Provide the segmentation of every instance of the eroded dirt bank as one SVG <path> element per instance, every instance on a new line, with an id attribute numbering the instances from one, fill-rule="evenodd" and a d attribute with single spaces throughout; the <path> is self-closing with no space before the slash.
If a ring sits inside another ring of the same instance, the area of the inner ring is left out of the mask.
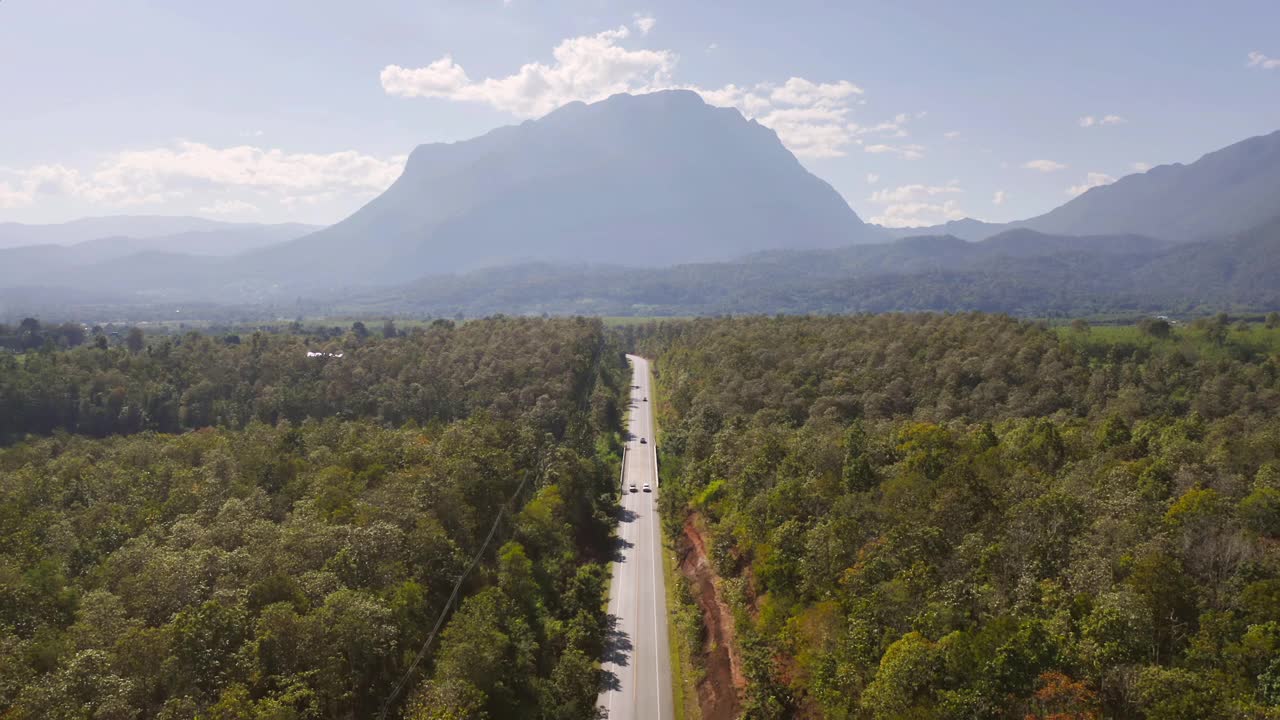
<path id="1" fill-rule="evenodd" d="M 706 633 L 702 651 L 705 674 L 697 688 L 699 704 L 703 720 L 735 720 L 741 712 L 741 696 L 745 683 L 736 649 L 733 613 L 720 595 L 715 572 L 708 559 L 704 535 L 697 515 L 691 515 L 686 521 L 677 545 L 680 572 L 690 581 L 693 594 L 700 609 Z"/>

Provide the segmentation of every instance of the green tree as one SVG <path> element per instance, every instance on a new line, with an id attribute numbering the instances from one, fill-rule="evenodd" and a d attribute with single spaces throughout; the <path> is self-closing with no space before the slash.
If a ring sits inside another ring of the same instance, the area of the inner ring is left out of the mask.
<path id="1" fill-rule="evenodd" d="M 134 326 L 127 331 L 125 343 L 127 348 L 130 352 L 135 354 L 141 351 L 145 346 L 145 339 L 142 330 Z"/>
<path id="2" fill-rule="evenodd" d="M 932 712 L 933 701 L 933 684 L 941 666 L 941 658 L 936 644 L 916 632 L 909 632 L 889 646 L 881 659 L 874 678 L 862 694 L 861 706 L 876 720 L 929 718 L 937 716 Z"/>
<path id="3" fill-rule="evenodd" d="M 1140 319 L 1137 325 L 1140 332 L 1148 336 L 1160 339 L 1164 339 L 1169 337 L 1171 333 L 1171 326 L 1169 322 L 1163 319 L 1150 317 Z"/>
<path id="4" fill-rule="evenodd" d="M 1175 668 L 1145 667 L 1139 674 L 1137 684 L 1140 705 L 1144 717 L 1150 720 L 1223 720 L 1233 716 L 1225 705 L 1221 690 L 1214 686 L 1211 680 L 1192 670 Z"/>
<path id="5" fill-rule="evenodd" d="M 875 474 L 867 455 L 867 440 L 865 430 L 860 422 L 854 421 L 845 432 L 844 443 L 845 450 L 842 471 L 845 486 L 851 490 L 863 491 L 871 489 L 876 483 Z"/>

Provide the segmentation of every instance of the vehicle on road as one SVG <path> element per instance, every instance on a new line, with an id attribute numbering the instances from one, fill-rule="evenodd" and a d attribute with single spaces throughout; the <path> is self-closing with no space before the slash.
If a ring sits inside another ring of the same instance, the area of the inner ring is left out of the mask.
<path id="1" fill-rule="evenodd" d="M 631 483 L 629 487 L 629 491 L 632 493 L 636 493 L 637 492 L 637 488 L 636 484 L 632 483 Z"/>
<path id="2" fill-rule="evenodd" d="M 648 399 L 646 395 L 644 398 L 643 396 L 643 401 L 646 402 L 648 401 Z"/>
<path id="3" fill-rule="evenodd" d="M 651 488 L 649 483 L 645 483 L 643 486 L 643 491 L 646 492 L 651 492 Z"/>
<path id="4" fill-rule="evenodd" d="M 639 444 L 647 444 L 647 440 L 643 437 L 641 437 L 639 442 L 641 443 Z"/>

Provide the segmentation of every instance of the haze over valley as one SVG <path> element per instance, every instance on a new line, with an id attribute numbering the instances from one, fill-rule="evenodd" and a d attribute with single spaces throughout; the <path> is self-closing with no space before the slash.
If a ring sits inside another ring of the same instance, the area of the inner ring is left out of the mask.
<path id="1" fill-rule="evenodd" d="M 960 220 L 924 228 L 892 228 L 866 223 L 832 187 L 803 166 L 772 130 L 730 108 L 714 107 L 687 89 L 569 104 L 542 117 L 455 143 L 418 146 L 391 187 L 333 226 L 232 224 L 185 217 L 125 216 L 83 219 L 61 225 L 0 225 L 0 309 L 12 316 L 53 308 L 154 313 L 166 304 L 211 312 L 288 313 L 542 314 L 673 315 L 773 312 L 992 311 L 1034 316 L 1107 312 L 1191 313 L 1208 308 L 1269 309 L 1277 304 L 1274 279 L 1280 241 L 1280 132 L 1246 139 L 1190 162 L 1162 165 L 1092 188 L 1045 214 L 1007 224 Z M 68 290 L 61 307 L 46 302 Z"/>

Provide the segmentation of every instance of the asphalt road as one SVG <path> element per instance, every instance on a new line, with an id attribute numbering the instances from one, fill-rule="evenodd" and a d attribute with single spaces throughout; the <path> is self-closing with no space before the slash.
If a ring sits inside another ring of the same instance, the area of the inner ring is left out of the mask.
<path id="1" fill-rule="evenodd" d="M 629 356 L 633 369 L 632 393 L 622 483 L 622 497 L 608 607 L 611 631 L 602 664 L 604 683 L 598 701 L 610 720 L 658 720 L 674 718 L 664 576 L 661 564 L 661 532 L 657 511 L 658 479 L 651 404 L 649 364 L 644 358 Z M 653 492 L 643 492 L 644 483 L 649 483 Z M 631 493 L 628 488 L 633 482 L 639 492 Z"/>

